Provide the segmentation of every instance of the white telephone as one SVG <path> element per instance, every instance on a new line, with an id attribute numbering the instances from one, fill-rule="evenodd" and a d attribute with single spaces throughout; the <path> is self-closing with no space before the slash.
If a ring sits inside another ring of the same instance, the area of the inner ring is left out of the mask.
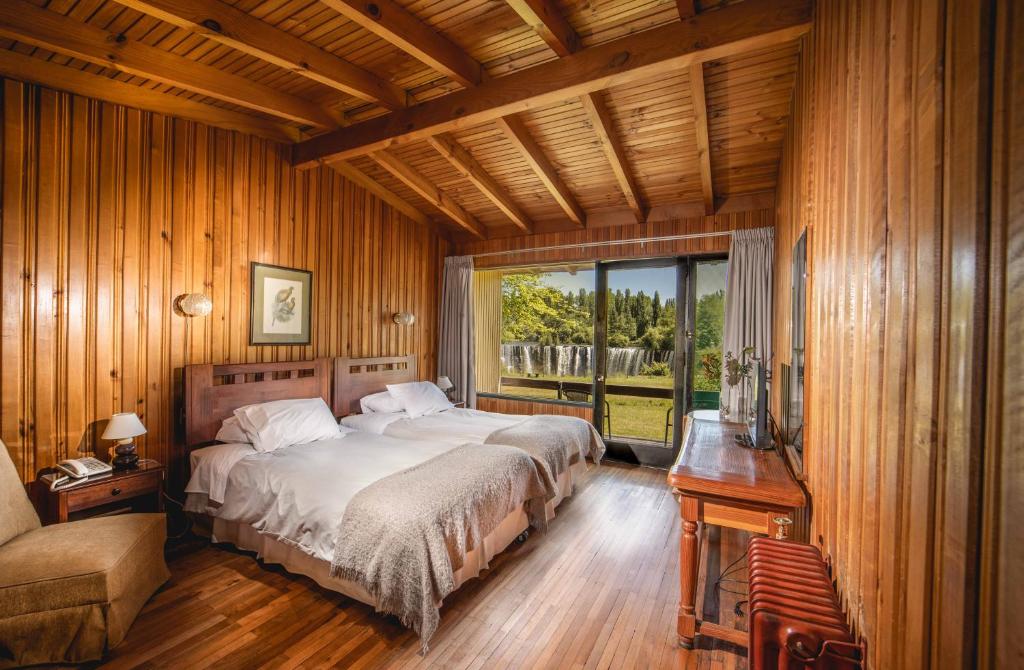
<path id="1" fill-rule="evenodd" d="M 60 461 L 56 467 L 65 476 L 55 476 L 49 489 L 54 490 L 70 484 L 75 480 L 84 481 L 87 477 L 111 472 L 113 468 L 111 465 L 92 457 L 87 457 L 79 459 L 69 459 Z"/>

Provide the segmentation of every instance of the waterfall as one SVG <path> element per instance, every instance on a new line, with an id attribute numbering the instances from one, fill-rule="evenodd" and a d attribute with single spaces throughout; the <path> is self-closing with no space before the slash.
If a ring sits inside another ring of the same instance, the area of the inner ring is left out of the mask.
<path id="1" fill-rule="evenodd" d="M 593 347 L 589 345 L 559 345 L 543 346 L 533 343 L 504 343 L 502 347 L 502 362 L 506 375 L 529 376 L 537 374 L 562 377 L 589 377 L 593 375 Z M 672 365 L 674 351 L 658 351 L 637 347 L 609 347 L 608 351 L 607 376 L 636 376 L 644 366 L 656 362 L 663 362 Z"/>

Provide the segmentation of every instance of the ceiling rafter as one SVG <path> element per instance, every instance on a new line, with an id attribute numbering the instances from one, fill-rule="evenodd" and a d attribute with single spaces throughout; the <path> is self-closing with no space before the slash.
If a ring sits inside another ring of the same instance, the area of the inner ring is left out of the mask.
<path id="1" fill-rule="evenodd" d="M 466 87 L 473 87 L 488 78 L 480 63 L 458 46 L 431 28 L 417 17 L 389 0 L 367 4 L 354 0 L 320 0 L 326 5 L 431 67 L 454 79 Z M 449 135 L 442 134 L 436 137 L 426 137 L 427 141 L 520 229 L 529 231 L 533 228 L 530 220 L 509 195 L 466 149 L 460 145 Z"/>
<path id="2" fill-rule="evenodd" d="M 611 166 L 616 179 L 629 207 L 638 223 L 646 221 L 647 209 L 627 160 L 626 151 L 615 128 L 613 119 L 601 92 L 595 92 L 583 95 L 581 101 L 601 146 Z"/>
<path id="3" fill-rule="evenodd" d="M 376 0 L 369 2 L 362 0 L 319 0 L 324 4 L 350 20 L 438 71 L 467 87 L 476 86 L 486 77 L 480 64 L 462 49 L 415 16 L 391 0 Z"/>
<path id="4" fill-rule="evenodd" d="M 525 232 L 532 232 L 533 225 L 529 218 L 511 198 L 504 188 L 500 186 L 472 156 L 469 152 L 456 141 L 450 134 L 445 133 L 427 139 L 433 148 L 452 164 L 461 175 L 473 184 L 519 228 Z"/>
<path id="5" fill-rule="evenodd" d="M 693 63 L 689 70 L 690 75 L 691 93 L 695 118 L 695 129 L 698 148 L 698 159 L 700 169 L 703 201 L 706 215 L 712 215 L 715 211 L 715 200 L 710 160 L 710 148 L 704 78 L 703 73 L 703 63 Z"/>
<path id="6" fill-rule="evenodd" d="M 586 225 L 587 215 L 542 149 L 534 139 L 520 117 L 516 114 L 499 118 L 496 122 L 507 138 L 517 149 L 565 213 L 569 220 L 581 227 Z"/>
<path id="7" fill-rule="evenodd" d="M 676 0 L 677 10 L 681 20 L 687 20 L 696 16 L 697 12 L 695 0 Z"/>
<path id="8" fill-rule="evenodd" d="M 423 225 L 431 225 L 431 220 L 418 209 L 403 198 L 383 185 L 348 162 L 341 162 L 331 163 L 330 167 L 347 179 L 362 187 L 412 220 Z"/>
<path id="9" fill-rule="evenodd" d="M 391 110 L 400 109 L 408 105 L 408 96 L 402 88 L 374 74 L 219 0 L 115 0 L 120 4 L 198 34 L 239 51 L 273 64 L 319 83 Z"/>
<path id="10" fill-rule="evenodd" d="M 407 163 L 393 154 L 386 151 L 374 151 L 369 154 L 371 158 L 398 179 L 404 183 L 439 210 L 453 220 L 461 227 L 472 234 L 482 239 L 486 239 L 486 230 L 483 225 L 460 205 L 447 193 L 438 187 Z"/>
<path id="11" fill-rule="evenodd" d="M 219 69 L 132 40 L 121 34 L 115 34 L 21 0 L 6 0 L 0 3 L 0 36 L 12 39 L 123 72 L 168 84 L 261 112 L 309 125 L 332 129 L 340 125 L 340 121 L 318 105 Z"/>
<path id="12" fill-rule="evenodd" d="M 0 76 L 35 83 L 49 88 L 147 111 L 192 120 L 213 126 L 242 132 L 280 142 L 293 142 L 300 136 L 297 129 L 268 119 L 189 100 L 123 82 L 8 50 L 1 50 L 0 55 Z"/>
<path id="13" fill-rule="evenodd" d="M 507 115 L 615 86 L 647 80 L 664 73 L 689 67 L 692 63 L 721 58 L 791 42 L 807 33 L 811 24 L 812 0 L 747 0 L 715 11 L 699 14 L 689 21 L 671 23 L 582 50 L 568 57 L 545 63 L 485 82 L 475 88 L 457 92 L 297 144 L 293 151 L 293 163 L 302 168 L 312 167 L 322 162 L 348 158 L 403 143 L 421 140 L 438 133 L 476 126 Z"/>
<path id="14" fill-rule="evenodd" d="M 581 41 L 575 30 L 562 14 L 553 0 L 506 0 L 510 7 L 542 38 L 545 43 L 561 57 L 567 56 L 578 51 L 581 46 Z"/>
<path id="15" fill-rule="evenodd" d="M 615 128 L 602 93 L 594 92 L 582 95 L 581 102 L 593 126 L 603 150 L 607 157 L 628 205 L 640 223 L 646 219 L 647 208 L 642 199 L 632 171 L 626 159 L 626 151 Z M 517 13 L 538 32 L 544 41 L 560 56 L 568 56 L 577 51 L 580 45 L 579 37 L 551 0 L 507 0 Z"/>

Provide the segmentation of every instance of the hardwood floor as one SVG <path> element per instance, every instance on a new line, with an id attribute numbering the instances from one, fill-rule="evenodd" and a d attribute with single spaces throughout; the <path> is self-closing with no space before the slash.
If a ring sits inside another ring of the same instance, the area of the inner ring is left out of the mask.
<path id="1" fill-rule="evenodd" d="M 745 651 L 706 642 L 692 653 L 675 647 L 675 617 L 678 595 L 678 509 L 666 484 L 664 471 L 606 462 L 583 477 L 575 496 L 561 505 L 547 535 L 533 534 L 523 545 L 512 547 L 492 561 L 491 569 L 449 597 L 442 612 L 442 622 L 426 657 L 420 657 L 418 640 L 393 618 L 377 615 L 369 607 L 318 587 L 310 580 L 258 562 L 252 555 L 219 546 L 207 546 L 171 560 L 172 580 L 146 605 L 123 644 L 112 652 L 104 668 L 154 667 L 283 668 L 334 666 L 348 668 L 746 668 Z M 714 546 L 703 559 L 700 592 L 711 577 L 705 616 L 713 619 L 720 610 L 725 625 L 746 626 L 733 610 L 738 596 L 713 589 L 715 578 L 745 550 L 746 534 L 725 530 L 720 552 Z M 746 585 L 725 581 L 722 589 L 743 591 Z M 730 576 L 745 580 L 745 570 Z"/>

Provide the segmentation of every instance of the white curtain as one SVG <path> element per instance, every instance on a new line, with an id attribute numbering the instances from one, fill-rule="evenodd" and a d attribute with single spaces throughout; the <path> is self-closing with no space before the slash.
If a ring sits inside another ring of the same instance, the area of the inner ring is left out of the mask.
<path id="1" fill-rule="evenodd" d="M 438 365 L 438 375 L 448 376 L 454 385 L 453 393 L 456 400 L 465 402 L 467 407 L 476 408 L 476 398 L 474 362 L 475 357 L 473 303 L 473 279 L 474 269 L 472 256 L 446 257 L 441 299 Z"/>
<path id="2" fill-rule="evenodd" d="M 745 380 L 732 387 L 728 384 L 726 356 L 731 352 L 734 357 L 742 359 L 742 351 L 749 346 L 755 350 L 745 358 L 748 363 L 754 356 L 764 365 L 771 360 L 772 301 L 774 249 L 774 228 L 768 228 L 734 231 L 731 241 L 725 302 L 725 317 L 723 337 L 723 373 L 721 403 L 723 418 L 734 421 L 745 421 L 752 398 Z"/>

